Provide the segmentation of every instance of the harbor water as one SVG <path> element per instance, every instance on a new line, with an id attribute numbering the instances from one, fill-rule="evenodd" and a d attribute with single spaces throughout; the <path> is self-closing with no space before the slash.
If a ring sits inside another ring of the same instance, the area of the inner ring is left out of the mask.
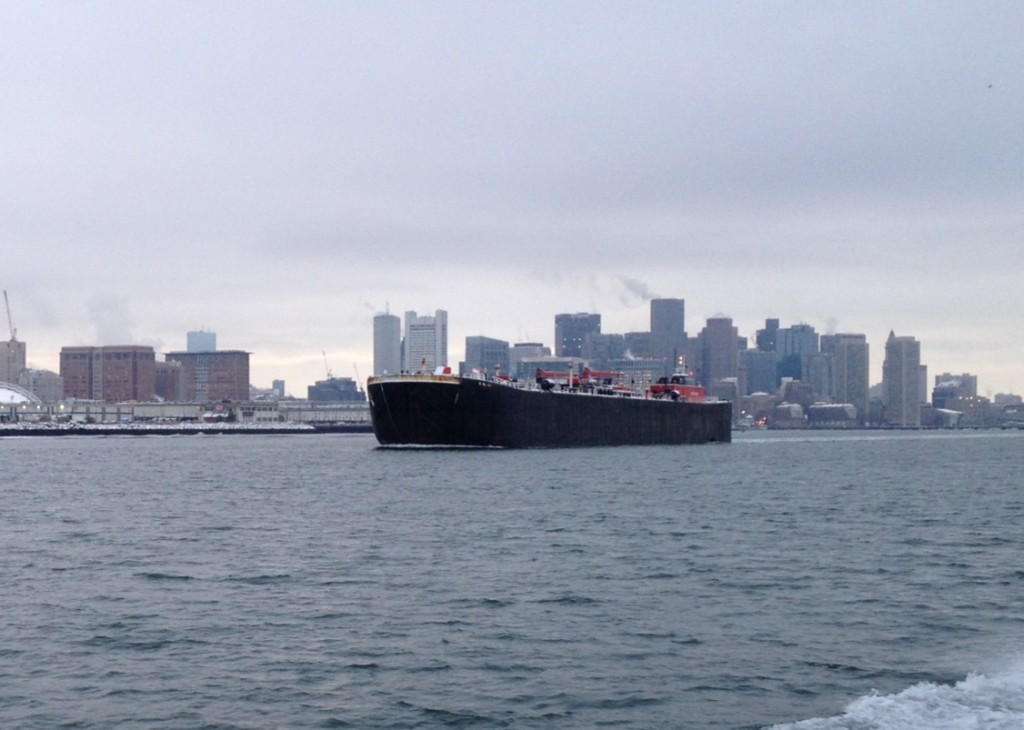
<path id="1" fill-rule="evenodd" d="M 728 445 L 532 450 L 381 450 L 369 434 L 0 438 L 0 728 L 30 728 L 790 728 L 799 729 L 1024 728 L 1024 433 L 987 432 L 744 433 Z"/>

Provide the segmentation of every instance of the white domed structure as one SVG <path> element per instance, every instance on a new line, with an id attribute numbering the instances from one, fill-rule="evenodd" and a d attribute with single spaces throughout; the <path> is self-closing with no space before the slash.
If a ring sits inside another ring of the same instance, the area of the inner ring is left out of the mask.
<path id="1" fill-rule="evenodd" d="M 15 384 L 4 382 L 0 382 L 0 406 L 9 405 L 18 405 L 26 403 L 31 404 L 38 404 L 42 402 L 35 394 Z"/>

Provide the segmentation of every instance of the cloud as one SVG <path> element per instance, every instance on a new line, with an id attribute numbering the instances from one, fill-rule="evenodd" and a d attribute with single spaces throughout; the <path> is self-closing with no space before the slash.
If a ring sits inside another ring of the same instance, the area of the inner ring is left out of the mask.
<path id="1" fill-rule="evenodd" d="M 483 4 L 452 8 L 414 3 L 211 4 L 193 12 L 172 5 L 115 3 L 86 9 L 25 3 L 5 15 L 5 76 L 0 91 L 0 136 L 18 143 L 5 146 L 0 239 L 18 326 L 37 361 L 55 363 L 59 346 L 90 339 L 179 342 L 195 323 L 211 322 L 224 345 L 253 351 L 253 380 L 283 376 L 295 384 L 321 377 L 323 349 L 368 371 L 373 311 L 447 308 L 455 354 L 465 333 L 550 341 L 556 312 L 598 310 L 606 332 L 646 328 L 648 301 L 656 296 L 685 298 L 690 332 L 711 312 L 730 311 L 747 334 L 771 316 L 823 326 L 835 314 L 849 331 L 969 331 L 984 319 L 978 368 L 1019 369 L 1024 350 L 981 347 L 991 337 L 1015 330 L 1024 295 L 1012 279 L 1024 230 L 1024 146 L 1019 131 L 1024 102 L 1024 46 L 1018 40 L 1024 4 L 745 5 L 742 12 L 717 2 L 644 4 L 640 9 L 607 2 Z M 957 371 L 962 353 L 947 349 L 942 368 Z"/>

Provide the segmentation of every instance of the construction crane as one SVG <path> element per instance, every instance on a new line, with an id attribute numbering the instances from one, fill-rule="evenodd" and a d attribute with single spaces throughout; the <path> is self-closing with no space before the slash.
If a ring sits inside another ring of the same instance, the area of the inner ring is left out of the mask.
<path id="1" fill-rule="evenodd" d="M 11 337 L 11 342 L 16 341 L 16 329 L 14 325 L 11 313 L 7 291 L 5 289 L 3 292 L 7 316 Z"/>
<path id="2" fill-rule="evenodd" d="M 362 382 L 360 378 L 359 372 L 355 362 L 353 362 L 353 369 L 355 373 L 357 388 L 361 392 L 363 390 L 362 386 Z"/>
<path id="3" fill-rule="evenodd" d="M 327 360 L 325 351 L 322 351 L 327 378 L 329 380 L 333 380 L 333 374 Z"/>

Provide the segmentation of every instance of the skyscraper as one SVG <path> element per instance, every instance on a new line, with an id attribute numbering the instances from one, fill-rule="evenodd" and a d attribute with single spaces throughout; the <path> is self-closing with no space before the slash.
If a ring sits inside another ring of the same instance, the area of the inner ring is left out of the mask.
<path id="1" fill-rule="evenodd" d="M 920 425 L 921 397 L 921 383 L 920 343 L 911 336 L 897 336 L 891 331 L 885 345 L 885 358 L 883 364 L 883 401 L 885 409 L 885 419 L 889 424 L 908 427 L 916 427 Z"/>
<path id="2" fill-rule="evenodd" d="M 723 315 L 718 315 L 708 319 L 700 335 L 701 341 L 701 365 L 700 380 L 706 386 L 710 386 L 717 381 L 725 379 L 738 377 L 739 340 L 738 331 L 731 318 Z"/>
<path id="3" fill-rule="evenodd" d="M 600 334 L 601 328 L 601 314 L 579 313 L 570 314 L 565 313 L 555 315 L 555 355 L 559 357 L 581 357 L 584 339 L 588 333 Z"/>
<path id="4" fill-rule="evenodd" d="M 763 351 L 759 349 L 750 349 L 742 352 L 742 356 L 746 370 L 746 395 L 757 392 L 768 393 L 774 390 L 778 386 L 776 368 L 775 353 L 770 351 Z"/>
<path id="5" fill-rule="evenodd" d="M 209 352 L 216 351 L 216 333 L 204 330 L 190 331 L 186 333 L 186 348 L 188 352 Z"/>
<path id="6" fill-rule="evenodd" d="M 807 378 L 810 361 L 813 355 L 819 352 L 819 337 L 812 325 L 804 324 L 797 324 L 777 331 L 776 350 L 779 366 L 779 375 L 801 380 Z"/>
<path id="7" fill-rule="evenodd" d="M 820 341 L 822 353 L 830 354 L 833 359 L 833 380 L 831 394 L 836 402 L 852 404 L 857 410 L 857 422 L 863 425 L 867 420 L 870 397 L 869 388 L 869 346 L 864 334 L 839 333 L 839 334 L 822 335 Z"/>
<path id="8" fill-rule="evenodd" d="M 448 365 L 447 337 L 448 333 L 446 310 L 436 310 L 435 316 L 417 316 L 416 311 L 406 311 L 405 316 L 405 331 L 403 347 L 404 369 L 411 372 L 427 371 L 432 372 L 436 367 Z"/>
<path id="9" fill-rule="evenodd" d="M 763 352 L 775 352 L 777 349 L 778 332 L 780 328 L 780 320 L 777 318 L 766 318 L 764 329 L 756 331 L 756 339 L 757 349 Z"/>
<path id="10" fill-rule="evenodd" d="M 655 359 L 663 360 L 665 364 L 665 374 L 671 374 L 680 363 L 683 356 L 687 338 L 685 330 L 685 303 L 683 299 L 664 299 L 651 299 L 650 307 L 651 356 Z"/>
<path id="11" fill-rule="evenodd" d="M 374 356 L 373 375 L 396 374 L 402 370 L 401 353 L 401 321 L 398 316 L 388 313 L 380 313 L 374 316 L 373 325 L 373 338 Z"/>
<path id="12" fill-rule="evenodd" d="M 13 338 L 7 341 L 0 342 L 0 382 L 17 384 L 20 372 L 26 368 L 26 343 Z"/>

